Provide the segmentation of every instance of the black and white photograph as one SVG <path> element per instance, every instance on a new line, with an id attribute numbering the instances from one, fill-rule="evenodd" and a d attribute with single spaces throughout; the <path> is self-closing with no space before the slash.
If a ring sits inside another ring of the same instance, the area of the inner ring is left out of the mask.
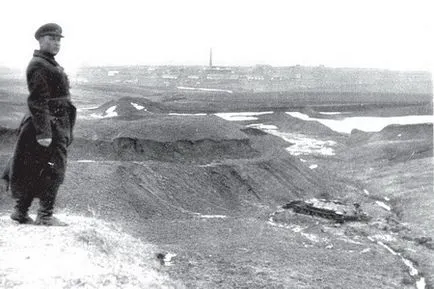
<path id="1" fill-rule="evenodd" d="M 1 1 L 0 7 L 0 289 L 233 289 L 434 289 L 434 181 L 433 132 L 434 11 L 430 0 L 250 0 L 77 0 Z"/>

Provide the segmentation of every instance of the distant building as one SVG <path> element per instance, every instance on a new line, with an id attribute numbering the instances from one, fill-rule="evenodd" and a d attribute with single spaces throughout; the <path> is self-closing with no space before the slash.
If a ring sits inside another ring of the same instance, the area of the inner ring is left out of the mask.
<path id="1" fill-rule="evenodd" d="M 119 74 L 119 71 L 108 71 L 107 74 L 108 76 L 112 76 L 111 77 L 116 75 Z"/>
<path id="2" fill-rule="evenodd" d="M 163 74 L 162 77 L 164 79 L 178 79 L 178 76 L 177 75 Z"/>

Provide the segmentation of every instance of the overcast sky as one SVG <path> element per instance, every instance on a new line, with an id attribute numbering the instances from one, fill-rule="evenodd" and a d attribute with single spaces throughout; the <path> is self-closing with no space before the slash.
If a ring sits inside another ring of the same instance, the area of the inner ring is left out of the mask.
<path id="1" fill-rule="evenodd" d="M 24 69 L 38 44 L 32 36 L 39 26 L 48 22 L 55 22 L 62 25 L 65 37 L 62 41 L 62 48 L 57 58 L 67 71 L 72 70 L 81 65 L 168 64 L 207 65 L 209 60 L 209 48 L 213 49 L 214 65 L 244 65 L 269 64 L 274 66 L 307 65 L 314 66 L 379 68 L 403 70 L 434 70 L 434 33 L 432 0 L 413 0 L 409 1 L 393 0 L 269 0 L 263 1 L 249 0 L 167 0 L 143 1 L 125 0 L 119 1 L 77 0 L 73 1 L 49 0 L 28 1 L 22 0 L 7 0 L 0 3 L 0 29 L 1 33 L 0 64 Z"/>

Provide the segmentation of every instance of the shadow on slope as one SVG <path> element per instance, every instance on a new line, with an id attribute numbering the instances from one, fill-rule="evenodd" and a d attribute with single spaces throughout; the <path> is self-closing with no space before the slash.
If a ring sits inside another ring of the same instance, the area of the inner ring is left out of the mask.
<path id="1" fill-rule="evenodd" d="M 369 162 L 373 160 L 386 160 L 396 162 L 404 162 L 413 159 L 419 159 L 433 156 L 433 124 L 416 124 L 414 125 L 389 125 L 379 132 L 364 132 L 357 130 L 353 130 L 350 135 L 347 142 L 350 148 L 346 154 L 348 158 L 362 162 Z M 369 154 L 365 153 L 369 150 Z"/>
<path id="2" fill-rule="evenodd" d="M 282 158 L 270 160 L 242 161 L 198 165 L 153 161 L 137 162 L 98 162 L 82 163 L 74 161 L 69 162 L 66 180 L 59 193 L 58 205 L 83 214 L 96 215 L 107 220 L 121 222 L 132 228 L 140 228 L 142 220 L 153 218 L 176 219 L 183 218 L 201 218 L 205 215 L 245 216 L 265 216 L 277 207 L 294 199 L 300 198 L 333 196 L 345 199 L 360 198 L 357 188 L 334 180 L 332 176 L 323 171 L 312 171 L 302 163 L 290 158 Z"/>

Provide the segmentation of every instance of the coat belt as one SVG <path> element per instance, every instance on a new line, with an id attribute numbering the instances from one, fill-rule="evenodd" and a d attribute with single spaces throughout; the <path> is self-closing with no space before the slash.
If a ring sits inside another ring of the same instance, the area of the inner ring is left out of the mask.
<path id="1" fill-rule="evenodd" d="M 63 101 L 67 100 L 70 101 L 71 99 L 70 95 L 65 95 L 67 96 L 63 96 L 55 98 L 48 98 L 45 100 L 52 101 Z"/>

